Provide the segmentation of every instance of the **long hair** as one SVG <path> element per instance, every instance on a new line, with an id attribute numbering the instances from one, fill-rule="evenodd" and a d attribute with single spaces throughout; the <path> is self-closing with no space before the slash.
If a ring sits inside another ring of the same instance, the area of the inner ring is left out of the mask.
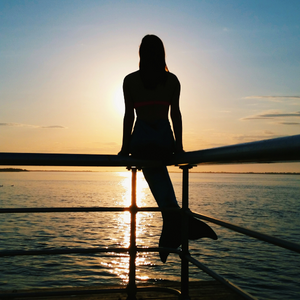
<path id="1" fill-rule="evenodd" d="M 163 43 L 160 38 L 154 35 L 146 35 L 142 40 L 139 50 L 139 54 L 140 58 L 139 68 L 142 80 L 145 88 L 149 89 L 153 89 L 159 84 L 164 84 L 167 78 L 167 74 L 169 71 L 165 59 L 165 51 Z"/>

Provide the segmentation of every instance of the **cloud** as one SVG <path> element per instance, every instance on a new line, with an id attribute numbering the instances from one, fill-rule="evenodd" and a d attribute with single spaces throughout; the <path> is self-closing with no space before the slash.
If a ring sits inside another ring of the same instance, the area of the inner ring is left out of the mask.
<path id="1" fill-rule="evenodd" d="M 279 124 L 286 125 L 300 125 L 300 123 L 298 122 L 279 122 Z"/>
<path id="2" fill-rule="evenodd" d="M 57 125 L 44 126 L 36 125 L 25 124 L 17 123 L 12 123 L 6 122 L 8 123 L 0 123 L 0 126 L 13 127 L 22 127 L 37 128 L 41 128 L 58 129 L 63 129 L 68 128 L 63 126 Z"/>
<path id="3" fill-rule="evenodd" d="M 240 120 L 247 120 L 264 119 L 270 119 L 283 118 L 300 117 L 300 111 L 296 111 L 298 112 L 287 113 L 279 112 L 269 112 L 258 114 L 256 115 L 243 118 Z"/>
<path id="4" fill-rule="evenodd" d="M 268 95 L 266 96 L 249 96 L 242 98 L 245 99 L 262 99 L 271 101 L 280 102 L 280 100 L 286 99 L 289 100 L 300 100 L 300 96 L 272 96 Z"/>
<path id="5" fill-rule="evenodd" d="M 38 126 L 31 125 L 27 124 L 15 123 L 10 122 L 12 123 L 0 123 L 0 126 L 13 127 L 28 127 L 37 128 Z"/>
<path id="6" fill-rule="evenodd" d="M 55 129 L 65 129 L 66 127 L 58 125 L 54 125 L 50 126 L 40 126 L 40 128 L 44 128 Z"/>

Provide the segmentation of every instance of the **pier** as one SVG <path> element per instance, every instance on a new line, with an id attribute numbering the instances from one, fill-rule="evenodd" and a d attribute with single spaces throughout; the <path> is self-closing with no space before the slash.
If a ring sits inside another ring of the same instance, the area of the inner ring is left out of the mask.
<path id="1" fill-rule="evenodd" d="M 138 207 L 136 203 L 136 172 L 143 167 L 155 164 L 178 165 L 182 170 L 182 187 L 183 195 L 181 212 L 184 224 L 187 215 L 191 214 L 196 217 L 247 235 L 252 237 L 295 252 L 300 254 L 300 245 L 282 240 L 207 216 L 189 211 L 189 171 L 194 165 L 209 164 L 273 163 L 280 162 L 291 162 L 300 161 L 300 135 L 288 137 L 197 151 L 189 152 L 175 156 L 166 162 L 151 162 L 113 155 L 59 154 L 0 153 L 0 165 L 12 166 L 124 166 L 132 171 L 132 191 L 130 207 L 119 208 L 113 207 L 93 207 L 31 208 L 0 208 L 0 214 L 44 213 L 53 212 L 57 213 L 72 212 L 82 212 L 129 211 L 131 215 L 130 246 L 126 248 L 95 248 L 91 249 L 79 248 L 74 249 L 24 250 L 0 251 L 0 257 L 8 257 L 28 255 L 53 255 L 77 253 L 95 253 L 104 252 L 129 253 L 129 272 L 128 285 L 124 287 L 100 287 L 62 289 L 43 289 L 28 291 L 13 291 L 0 293 L 0 299 L 89 299 L 125 299 L 129 300 L 146 299 L 220 299 L 257 299 L 252 296 L 195 259 L 190 255 L 187 234 L 188 227 L 183 225 L 182 238 L 182 249 L 144 248 L 137 248 L 136 243 L 136 214 L 143 211 L 161 211 L 156 207 Z M 135 261 L 137 252 L 156 252 L 160 250 L 178 254 L 181 267 L 181 282 L 159 282 L 150 286 L 136 285 L 136 268 Z M 189 264 L 193 264 L 212 277 L 215 281 L 189 281 Z"/>

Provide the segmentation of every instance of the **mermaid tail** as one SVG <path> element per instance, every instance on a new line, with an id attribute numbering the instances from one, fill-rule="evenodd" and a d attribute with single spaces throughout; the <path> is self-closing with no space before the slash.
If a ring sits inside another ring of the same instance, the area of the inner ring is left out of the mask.
<path id="1" fill-rule="evenodd" d="M 143 168 L 143 173 L 146 180 L 157 203 L 160 208 L 179 208 L 174 191 L 166 166 L 161 167 Z M 172 248 L 176 249 L 182 244 L 181 239 L 181 213 L 178 211 L 162 211 L 163 221 L 163 226 L 161 236 L 159 240 L 159 247 Z M 188 238 L 191 240 L 207 237 L 216 240 L 217 236 L 213 230 L 205 223 L 189 215 L 189 227 Z M 161 251 L 159 253 L 162 262 L 166 262 L 169 252 Z"/>
<path id="2" fill-rule="evenodd" d="M 216 234 L 211 227 L 202 221 L 199 220 L 191 216 L 190 218 L 189 216 L 189 225 L 188 238 L 191 240 L 196 240 L 200 238 L 204 238 L 205 237 L 210 238 L 214 240 L 217 240 L 218 238 Z"/>
<path id="3" fill-rule="evenodd" d="M 163 226 L 161 236 L 159 242 L 159 247 L 173 248 L 177 249 L 182 243 L 181 238 L 181 218 L 180 213 L 170 213 L 163 212 Z M 206 237 L 215 240 L 219 239 L 216 234 L 210 226 L 203 222 L 197 219 L 192 216 L 189 216 L 189 222 L 188 239 L 193 240 L 197 240 L 197 239 Z M 164 251 L 159 251 L 160 258 L 163 263 L 165 263 L 170 252 Z"/>
<path id="4" fill-rule="evenodd" d="M 162 212 L 163 220 L 163 225 L 161 235 L 159 241 L 159 247 L 173 248 L 177 249 L 181 244 L 181 230 L 180 213 L 175 212 L 175 213 L 166 212 Z M 164 251 L 159 251 L 160 258 L 163 263 L 165 263 L 170 252 Z"/>

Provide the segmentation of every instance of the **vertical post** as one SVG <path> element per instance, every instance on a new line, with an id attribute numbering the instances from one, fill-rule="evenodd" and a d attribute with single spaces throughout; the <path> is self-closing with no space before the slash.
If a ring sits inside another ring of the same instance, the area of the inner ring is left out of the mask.
<path id="1" fill-rule="evenodd" d="M 127 300 L 136 300 L 136 289 L 137 291 L 136 283 L 135 278 L 136 280 L 136 264 L 135 266 L 136 260 L 136 215 L 137 211 L 136 198 L 136 178 L 137 168 L 133 167 L 132 169 L 131 167 L 132 175 L 132 179 L 131 202 L 130 210 L 131 216 L 130 239 L 129 253 L 130 257 L 129 266 L 129 282 L 127 286 L 127 296 L 128 294 Z"/>
<path id="2" fill-rule="evenodd" d="M 189 262 L 184 256 L 189 255 L 188 232 L 188 223 L 189 217 L 187 213 L 189 209 L 189 170 L 193 167 L 190 165 L 187 165 L 180 167 L 183 171 L 182 184 L 182 227 L 181 231 L 182 241 L 181 267 L 181 299 L 187 300 L 190 299 L 189 294 Z"/>

